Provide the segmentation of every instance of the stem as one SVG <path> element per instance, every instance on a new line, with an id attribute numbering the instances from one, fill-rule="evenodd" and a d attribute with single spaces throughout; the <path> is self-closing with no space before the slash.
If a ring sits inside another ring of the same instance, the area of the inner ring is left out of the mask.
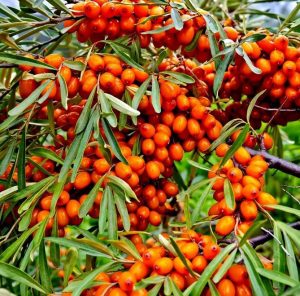
<path id="1" fill-rule="evenodd" d="M 296 164 L 282 159 L 272 155 L 264 151 L 257 151 L 253 149 L 249 148 L 247 148 L 247 149 L 252 156 L 255 155 L 259 155 L 263 156 L 265 160 L 269 163 L 269 168 L 274 168 L 288 174 L 298 177 L 300 177 L 300 166 Z"/>
<path id="2" fill-rule="evenodd" d="M 272 239 L 273 237 L 273 232 L 271 230 L 267 230 L 269 231 L 264 234 L 260 235 L 249 240 L 249 241 L 253 248 L 254 248 L 259 245 L 263 244 L 268 241 Z M 300 229 L 300 221 L 295 222 L 288 225 L 295 229 Z"/>
<path id="3" fill-rule="evenodd" d="M 13 68 L 18 66 L 16 64 L 6 63 L 1 63 L 0 66 L 0 68 Z"/>

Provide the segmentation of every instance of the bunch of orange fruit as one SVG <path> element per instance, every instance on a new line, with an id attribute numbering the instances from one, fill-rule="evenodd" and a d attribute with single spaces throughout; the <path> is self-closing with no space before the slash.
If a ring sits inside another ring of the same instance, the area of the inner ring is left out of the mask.
<path id="1" fill-rule="evenodd" d="M 259 208 L 269 211 L 273 210 L 270 206 L 278 204 L 276 200 L 271 194 L 263 191 L 264 183 L 264 175 L 268 169 L 269 164 L 264 159 L 261 155 L 251 156 L 247 148 L 255 145 L 251 139 L 252 135 L 248 134 L 244 144 L 245 147 L 240 147 L 228 161 L 221 167 L 217 164 L 213 165 L 208 174 L 208 178 L 217 178 L 213 182 L 212 188 L 214 191 L 213 198 L 218 202 L 211 206 L 208 214 L 220 218 L 216 224 L 216 232 L 222 236 L 226 236 L 234 231 L 244 233 L 249 229 L 258 215 Z M 234 199 L 234 203 L 231 207 L 227 204 L 225 195 L 229 194 L 225 189 L 225 182 L 229 182 Z M 222 143 L 216 149 L 216 154 L 219 158 L 225 156 L 230 147 L 227 143 Z M 266 133 L 263 136 L 264 149 L 271 149 L 273 144 L 272 138 Z M 238 131 L 231 136 L 231 140 L 235 140 L 240 132 Z"/>
<path id="2" fill-rule="evenodd" d="M 88 296 L 92 295 L 99 296 L 104 294 L 110 296 L 146 296 L 154 285 L 156 277 L 169 278 L 173 281 L 179 290 L 183 291 L 195 282 L 205 270 L 209 263 L 219 254 L 222 249 L 214 240 L 212 236 L 206 235 L 191 230 L 183 232 L 180 238 L 176 238 L 176 243 L 185 261 L 155 240 L 150 237 L 145 243 L 139 234 L 131 235 L 131 240 L 135 245 L 141 257 L 140 261 L 128 255 L 127 257 L 128 263 L 124 263 L 122 270 L 114 272 L 101 272 L 94 279 L 103 283 L 100 285 L 84 291 L 83 295 Z M 232 265 L 216 284 L 216 288 L 221 296 L 230 296 L 235 295 L 239 296 L 252 295 L 252 291 L 246 267 L 240 263 Z M 149 284 L 142 288 L 135 288 L 142 280 L 147 278 Z M 208 287 L 204 289 L 203 295 L 211 295 Z M 272 268 L 271 264 L 264 263 L 265 268 Z M 168 234 L 164 233 L 163 236 L 168 242 Z M 215 275 L 222 266 L 222 262 L 214 274 Z M 65 292 L 63 296 L 72 295 L 72 293 Z M 150 279 L 154 279 L 152 285 Z"/>

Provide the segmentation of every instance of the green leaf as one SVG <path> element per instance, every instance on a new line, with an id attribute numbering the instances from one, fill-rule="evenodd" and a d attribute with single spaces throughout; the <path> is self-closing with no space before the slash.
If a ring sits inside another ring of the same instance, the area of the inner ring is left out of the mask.
<path id="1" fill-rule="evenodd" d="M 101 212 L 101 213 L 99 216 L 98 224 L 99 230 L 99 234 L 103 234 L 107 225 L 106 220 L 107 222 L 108 202 L 109 198 L 111 198 L 110 194 L 111 194 L 109 187 L 110 186 L 106 186 L 104 189 L 104 190 L 100 206 Z"/>
<path id="2" fill-rule="evenodd" d="M 21 102 L 15 107 L 8 112 L 8 115 L 11 116 L 17 116 L 19 115 L 25 110 L 38 99 L 43 90 L 49 85 L 50 81 L 46 81 L 48 82 L 42 84 L 38 87 L 25 99 Z M 1 52 L 0 54 L 1 56 Z"/>
<path id="3" fill-rule="evenodd" d="M 251 70 L 252 72 L 256 74 L 260 74 L 262 73 L 261 69 L 258 68 L 254 66 L 251 60 L 247 54 L 242 47 L 238 47 L 237 49 L 236 47 L 236 53 L 242 57 L 243 57 L 248 66 Z"/>
<path id="4" fill-rule="evenodd" d="M 16 240 L 0 254 L 0 261 L 3 262 L 7 262 L 12 256 L 16 255 L 19 249 L 32 234 L 33 233 L 37 230 L 40 225 L 40 222 L 33 227 L 24 232 L 20 237 Z"/>
<path id="5" fill-rule="evenodd" d="M 38 261 L 39 271 L 40 281 L 43 287 L 49 291 L 52 291 L 52 285 L 50 275 L 50 271 L 48 266 L 45 248 L 45 246 L 43 242 L 40 244 L 39 251 Z"/>
<path id="6" fill-rule="evenodd" d="M 170 24 L 166 26 L 163 26 L 159 28 L 152 30 L 147 31 L 140 33 L 143 35 L 152 34 L 150 35 L 155 34 L 156 34 L 164 32 L 169 30 L 175 27 L 174 24 L 175 23 L 171 24 Z"/>
<path id="7" fill-rule="evenodd" d="M 118 229 L 117 224 L 117 218 L 115 204 L 114 199 L 112 193 L 112 191 L 110 187 L 108 187 L 108 197 L 109 195 L 108 202 L 108 214 L 107 212 L 108 218 L 108 238 L 114 240 L 118 238 L 118 234 L 117 233 Z"/>
<path id="8" fill-rule="evenodd" d="M 300 210 L 290 207 L 281 205 L 268 205 L 269 208 L 271 208 L 282 211 L 288 213 L 293 214 L 299 217 L 300 217 Z"/>
<path id="9" fill-rule="evenodd" d="M 197 221 L 200 216 L 201 211 L 204 204 L 208 196 L 211 191 L 212 185 L 213 187 L 213 182 L 210 182 L 204 189 L 200 197 L 197 201 L 196 205 L 193 211 L 192 210 L 192 215 L 191 220 L 193 224 Z"/>
<path id="10" fill-rule="evenodd" d="M 241 43 L 248 42 L 256 42 L 261 40 L 265 38 L 266 36 L 265 34 L 257 33 L 255 34 L 253 34 L 242 39 L 240 43 L 243 44 Z"/>
<path id="11" fill-rule="evenodd" d="M 255 97 L 251 100 L 247 109 L 247 111 L 246 118 L 248 123 L 250 124 L 250 120 L 251 114 L 253 110 L 253 108 L 254 108 L 257 101 L 261 96 L 262 95 L 264 94 L 266 90 L 264 90 L 255 95 Z"/>
<path id="12" fill-rule="evenodd" d="M 227 246 L 209 263 L 209 264 L 203 272 L 201 276 L 197 281 L 192 291 L 191 292 L 191 296 L 200 296 L 207 283 L 210 278 L 215 271 L 218 267 L 221 262 L 226 258 L 228 254 L 236 248 L 236 244 L 231 244 Z"/>
<path id="13" fill-rule="evenodd" d="M 133 243 L 128 239 L 124 237 L 122 237 L 121 240 L 108 240 L 107 242 L 109 243 L 123 252 L 139 261 L 142 259 L 138 251 Z"/>
<path id="14" fill-rule="evenodd" d="M 107 119 L 103 118 L 102 117 L 101 121 L 104 131 L 106 137 L 110 146 L 111 146 L 113 152 L 117 158 L 118 159 L 123 162 L 127 164 L 127 161 L 123 155 L 118 143 L 110 126 Z"/>
<path id="15" fill-rule="evenodd" d="M 197 46 L 199 37 L 201 36 L 202 32 L 203 31 L 198 29 L 191 43 L 185 47 L 185 51 L 189 52 L 194 50 Z"/>
<path id="16" fill-rule="evenodd" d="M 7 5 L 2 5 L 4 4 L 0 3 L 0 12 L 5 15 L 9 17 L 11 20 L 18 21 L 22 21 L 20 17 L 10 9 L 9 8 Z"/>
<path id="17" fill-rule="evenodd" d="M 227 271 L 232 265 L 235 259 L 237 251 L 237 249 L 235 249 L 226 259 L 221 266 L 217 273 L 214 275 L 213 280 L 214 283 L 218 283 L 223 277 L 225 275 Z"/>
<path id="18" fill-rule="evenodd" d="M 50 243 L 49 251 L 50 255 L 50 258 L 53 263 L 56 267 L 60 266 L 60 247 L 58 244 L 51 242 Z M 58 222 L 57 215 L 54 216 L 54 221 L 51 232 L 51 236 L 53 237 L 57 237 L 59 236 L 58 231 Z"/>
<path id="19" fill-rule="evenodd" d="M 209 289 L 210 291 L 212 296 L 220 296 L 220 295 L 217 288 L 216 287 L 214 283 L 210 280 L 208 281 Z"/>
<path id="20" fill-rule="evenodd" d="M 172 291 L 172 295 L 177 296 L 183 296 L 183 295 L 182 291 L 178 288 L 177 284 L 169 277 L 167 278 L 170 282 L 171 290 Z"/>
<path id="21" fill-rule="evenodd" d="M 22 232 L 28 229 L 28 227 L 32 218 L 32 213 L 36 205 L 36 203 L 32 205 L 29 209 L 30 210 L 27 210 L 22 218 L 19 223 L 18 229 L 21 233 Z"/>
<path id="22" fill-rule="evenodd" d="M 231 146 L 222 160 L 219 167 L 221 168 L 228 160 L 232 157 L 239 147 L 241 147 L 245 140 L 247 136 L 247 134 L 249 130 L 249 124 L 245 124 L 245 125 L 235 141 Z"/>
<path id="23" fill-rule="evenodd" d="M 107 177 L 110 181 L 110 182 L 114 184 L 125 192 L 126 196 L 127 196 L 134 199 L 138 200 L 138 199 L 135 193 L 131 188 L 128 183 L 118 177 L 110 175 L 107 176 Z"/>
<path id="24" fill-rule="evenodd" d="M 190 198 L 188 194 L 186 194 L 184 200 L 184 214 L 186 222 L 186 225 L 189 230 L 192 226 L 191 215 L 190 216 L 189 202 Z"/>
<path id="25" fill-rule="evenodd" d="M 255 221 L 254 223 L 247 231 L 242 237 L 241 241 L 239 242 L 239 246 L 242 247 L 247 241 L 249 239 L 266 223 L 266 220 L 262 220 L 264 221 Z"/>
<path id="26" fill-rule="evenodd" d="M 292 296 L 299 295 L 300 291 L 300 284 L 299 284 L 293 288 L 290 289 L 286 291 L 280 296 Z"/>
<path id="27" fill-rule="evenodd" d="M 155 285 L 154 286 L 148 293 L 147 295 L 150 296 L 154 296 L 158 295 L 159 292 L 162 286 L 163 282 L 159 283 Z"/>
<path id="28" fill-rule="evenodd" d="M 47 0 L 47 2 L 49 2 L 52 6 L 61 11 L 63 11 L 70 15 L 71 13 L 72 15 L 72 13 L 61 0 Z"/>
<path id="29" fill-rule="evenodd" d="M 49 220 L 49 215 L 47 218 L 41 221 L 40 226 L 37 230 L 34 236 L 33 241 L 33 247 L 30 254 L 30 257 L 33 262 L 34 259 L 34 252 L 39 248 L 42 243 L 43 238 L 45 234 L 46 226 Z"/>
<path id="30" fill-rule="evenodd" d="M 102 113 L 104 113 L 107 120 L 112 127 L 117 127 L 117 123 L 118 124 L 116 116 L 112 109 L 111 104 L 107 98 L 104 93 L 101 89 L 99 89 L 98 94 L 98 100 L 99 100 L 101 105 L 101 109 Z"/>
<path id="31" fill-rule="evenodd" d="M 146 91 L 150 82 L 151 78 L 152 77 L 148 77 L 140 86 L 137 90 L 132 100 L 132 106 L 134 109 L 138 109 L 138 107 L 142 98 Z"/>
<path id="32" fill-rule="evenodd" d="M 85 242 L 84 241 L 83 239 L 73 239 L 54 237 L 46 237 L 45 240 L 58 244 L 62 245 L 66 247 L 73 247 L 84 252 L 86 254 L 93 256 L 103 256 L 103 255 L 98 249 L 93 246 L 92 246 Z"/>
<path id="33" fill-rule="evenodd" d="M 53 161 L 60 164 L 64 164 L 62 163 L 64 162 L 62 158 L 58 156 L 55 152 L 49 149 L 42 147 L 40 147 L 30 148 L 29 153 L 32 155 L 39 156 Z"/>
<path id="34" fill-rule="evenodd" d="M 171 10 L 171 17 L 173 21 L 175 29 L 179 31 L 182 30 L 184 25 L 180 15 L 177 9 L 173 8 Z"/>
<path id="35" fill-rule="evenodd" d="M 195 82 L 194 78 L 187 74 L 183 73 L 174 72 L 170 71 L 163 71 L 159 73 L 163 75 L 168 75 L 184 83 L 191 84 Z"/>
<path id="36" fill-rule="evenodd" d="M 144 71 L 143 67 L 133 60 L 130 56 L 125 53 L 121 46 L 117 45 L 115 42 L 111 41 L 106 41 L 112 48 L 118 56 L 119 57 L 127 64 L 133 67 L 134 68 L 139 70 Z"/>
<path id="37" fill-rule="evenodd" d="M 126 114 L 130 116 L 136 116 L 140 115 L 140 113 L 139 111 L 134 109 L 130 106 L 121 100 L 107 93 L 105 93 L 106 98 L 109 100 L 113 108 L 121 112 L 122 113 Z"/>
<path id="38" fill-rule="evenodd" d="M 64 163 L 60 171 L 59 177 L 58 180 L 59 182 L 63 180 L 67 175 L 74 159 L 75 159 L 77 152 L 81 144 L 81 139 L 82 141 L 83 134 L 78 134 L 80 135 L 77 135 L 70 146 L 66 157 L 64 161 Z"/>
<path id="39" fill-rule="evenodd" d="M 3 32 L 1 33 L 0 34 L 0 41 L 6 45 L 7 46 L 17 50 L 21 50 L 22 49 L 18 46 L 13 38 L 9 36 L 9 34 Z"/>
<path id="40" fill-rule="evenodd" d="M 81 72 L 84 68 L 84 63 L 83 63 L 79 61 L 73 61 L 67 60 L 63 62 L 63 65 L 68 67 L 73 70 Z"/>
<path id="41" fill-rule="evenodd" d="M 17 158 L 18 176 L 18 182 L 17 180 L 18 186 L 18 190 L 21 190 L 25 188 L 26 186 L 25 166 L 25 154 L 26 144 L 25 133 L 25 129 L 23 129 L 22 132 L 21 140 Z"/>
<path id="42" fill-rule="evenodd" d="M 96 90 L 97 86 L 95 86 L 91 92 L 84 107 L 78 120 L 76 124 L 75 130 L 76 134 L 82 133 L 81 132 L 85 129 L 90 118 L 91 111 L 91 107 Z"/>
<path id="43" fill-rule="evenodd" d="M 213 91 L 216 97 L 218 97 L 218 93 L 222 84 L 224 76 L 224 75 L 234 56 L 234 49 L 232 49 L 232 51 L 226 54 L 223 60 L 221 60 L 216 70 L 216 75 L 214 79 L 213 87 Z"/>
<path id="44" fill-rule="evenodd" d="M 151 90 L 152 104 L 154 109 L 156 113 L 161 113 L 160 93 L 159 83 L 158 83 L 157 79 L 153 74 L 152 76 L 152 92 Z"/>
<path id="45" fill-rule="evenodd" d="M 291 278 L 297 281 L 299 281 L 299 276 L 298 271 L 297 262 L 294 250 L 292 244 L 292 243 L 288 236 L 285 232 L 283 232 L 285 244 L 285 247 L 288 253 L 286 256 L 287 267 L 289 274 Z"/>
<path id="46" fill-rule="evenodd" d="M 84 201 L 79 210 L 79 216 L 80 218 L 84 218 L 87 214 L 93 205 L 95 199 L 99 191 L 100 187 L 102 184 L 103 180 L 105 177 L 105 175 L 101 177 L 94 186 L 92 190 L 89 193 L 87 197 Z"/>
<path id="47" fill-rule="evenodd" d="M 114 192 L 114 197 L 115 203 L 117 207 L 119 213 L 121 217 L 123 226 L 125 231 L 129 231 L 130 229 L 130 220 L 128 212 L 125 201 L 125 197 L 122 196 Z"/>
<path id="48" fill-rule="evenodd" d="M 49 290 L 45 287 L 41 286 L 37 281 L 32 278 L 27 274 L 19 269 L 13 266 L 3 262 L 0 262 L 0 272 L 1 276 L 5 277 L 30 287 L 40 292 L 47 294 L 51 293 L 51 290 Z"/>
<path id="49" fill-rule="evenodd" d="M 297 246 L 300 250 L 300 239 L 299 241 L 300 235 L 300 231 L 295 229 L 288 225 L 280 221 L 276 221 L 277 226 L 280 227 L 281 230 L 287 234 L 290 238 Z"/>
<path id="50" fill-rule="evenodd" d="M 78 257 L 78 252 L 76 248 L 72 247 L 71 248 L 67 250 L 69 251 L 67 253 L 65 262 L 63 270 L 64 270 L 64 287 L 66 287 L 69 281 L 69 278 L 73 271 L 73 270 L 77 263 Z"/>
<path id="51" fill-rule="evenodd" d="M 13 140 L 13 141 L 9 143 L 4 156 L 2 160 L 0 162 L 0 175 L 2 175 L 4 173 L 8 166 L 11 160 L 15 150 L 16 146 L 16 139 Z"/>
<path id="52" fill-rule="evenodd" d="M 235 207 L 235 199 L 233 190 L 232 185 L 229 179 L 227 178 L 225 178 L 224 185 L 224 192 L 226 205 L 231 209 L 233 210 Z"/>
<path id="53" fill-rule="evenodd" d="M 76 288 L 72 291 L 72 295 L 75 296 L 80 296 L 84 289 L 86 289 L 88 286 L 95 278 L 100 272 L 106 272 L 108 271 L 116 265 L 116 263 L 115 262 L 111 262 L 95 269 L 91 272 L 85 273 L 83 277 L 82 276 L 80 281 L 76 281 Z M 68 286 L 67 288 L 64 290 L 67 290 Z"/>
<path id="54" fill-rule="evenodd" d="M 93 112 L 84 131 L 82 134 L 80 145 L 77 152 L 73 167 L 72 169 L 71 182 L 74 182 L 76 178 L 78 170 L 79 170 L 84 153 L 85 148 L 86 148 L 91 136 L 93 128 L 94 120 L 93 122 L 93 118 L 94 110 Z"/>
<path id="55" fill-rule="evenodd" d="M 47 64 L 34 59 L 21 56 L 22 55 L 7 53 L 0 53 L 0 61 L 4 62 L 11 63 L 18 65 L 25 65 L 42 68 L 53 70 L 58 70 L 53 67 Z"/>
<path id="56" fill-rule="evenodd" d="M 248 272 L 250 280 L 252 284 L 252 289 L 257 292 L 256 293 L 257 296 L 268 295 L 272 296 L 275 295 L 273 288 L 270 281 L 264 278 L 261 278 L 257 272 L 258 267 L 259 268 L 264 268 L 263 265 L 256 252 L 249 244 L 250 243 L 247 243 L 243 245 L 244 246 L 240 249 L 242 252 L 242 256 Z"/>
<path id="57" fill-rule="evenodd" d="M 68 105 L 67 101 L 68 97 L 68 90 L 66 82 L 63 76 L 59 73 L 58 74 L 58 79 L 60 87 L 60 91 L 61 101 L 63 107 L 66 111 L 68 109 Z"/>
<path id="58" fill-rule="evenodd" d="M 163 282 L 165 278 L 164 276 L 150 276 L 150 277 L 143 279 L 135 284 L 134 290 L 138 290 L 141 289 L 146 288 L 150 285 L 156 284 L 163 283 Z"/>
<path id="59" fill-rule="evenodd" d="M 273 255 L 274 261 L 273 266 L 273 270 L 276 271 L 283 273 L 285 272 L 286 261 L 285 260 L 285 254 L 283 250 L 283 247 L 282 234 L 279 228 L 275 222 L 274 224 L 274 230 L 273 236 L 274 234 L 273 247 Z M 275 288 L 278 289 L 280 295 L 283 291 L 283 287 L 277 282 L 275 282 L 274 285 Z"/>
<path id="60" fill-rule="evenodd" d="M 259 274 L 273 281 L 276 281 L 288 286 L 295 287 L 298 283 L 298 281 L 294 280 L 285 274 L 284 273 L 273 270 L 269 270 L 262 268 L 258 268 L 257 271 Z"/>

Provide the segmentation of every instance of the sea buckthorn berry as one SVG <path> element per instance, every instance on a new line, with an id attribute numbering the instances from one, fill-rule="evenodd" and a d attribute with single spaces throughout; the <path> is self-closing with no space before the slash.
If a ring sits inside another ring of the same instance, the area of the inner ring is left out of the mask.
<path id="1" fill-rule="evenodd" d="M 146 163 L 146 171 L 149 178 L 154 180 L 159 178 L 161 172 L 160 169 L 159 165 L 154 161 L 150 161 Z"/>
<path id="2" fill-rule="evenodd" d="M 69 217 L 65 208 L 61 207 L 63 208 L 58 208 L 56 212 L 58 224 L 59 227 L 63 227 L 69 224 Z"/>
<path id="3" fill-rule="evenodd" d="M 245 186 L 242 190 L 242 195 L 246 198 L 252 200 L 250 199 L 254 199 L 257 198 L 259 191 L 259 187 L 258 189 L 255 185 L 251 184 L 249 184 Z"/>
<path id="4" fill-rule="evenodd" d="M 89 186 L 91 182 L 91 177 L 89 173 L 87 172 L 79 172 L 76 177 L 74 182 L 74 186 L 75 188 L 80 190 L 85 188 Z"/>
<path id="5" fill-rule="evenodd" d="M 104 159 L 99 159 L 94 162 L 93 166 L 95 170 L 98 173 L 96 174 L 102 175 L 109 171 L 110 167 L 110 164 L 103 158 Z"/>
<path id="6" fill-rule="evenodd" d="M 141 151 L 142 149 L 143 154 L 148 156 L 153 154 L 155 150 L 155 144 L 153 140 L 151 139 L 146 139 L 142 141 Z"/>
<path id="7" fill-rule="evenodd" d="M 250 161 L 251 160 L 251 156 L 249 152 L 243 147 L 239 147 L 241 148 L 238 148 L 236 152 L 234 153 L 234 157 L 237 162 L 243 165 L 247 165 Z"/>
<path id="8" fill-rule="evenodd" d="M 100 81 L 99 79 L 100 85 L 101 87 L 107 90 L 110 89 L 112 89 L 114 86 L 116 78 L 114 75 L 109 72 L 106 72 L 101 75 L 100 76 Z"/>
<path id="9" fill-rule="evenodd" d="M 230 280 L 236 284 L 243 284 L 248 278 L 248 274 L 245 266 L 241 264 L 234 264 L 228 269 L 227 274 L 230 279 Z"/>
<path id="10" fill-rule="evenodd" d="M 235 286 L 236 290 L 236 296 L 252 296 L 252 293 L 251 288 L 250 288 L 245 284 L 240 284 L 242 285 L 237 285 Z"/>
<path id="11" fill-rule="evenodd" d="M 159 251 L 153 248 L 150 248 L 144 252 L 142 256 L 143 260 L 143 261 L 148 267 L 152 268 L 154 264 L 161 256 Z"/>
<path id="12" fill-rule="evenodd" d="M 95 54 L 91 54 L 88 61 L 88 65 L 93 71 L 98 72 L 104 69 L 105 65 L 103 58 L 99 55 Z"/>
<path id="13" fill-rule="evenodd" d="M 258 210 L 256 205 L 254 201 L 250 200 L 245 200 L 241 202 L 240 207 L 241 214 L 244 219 L 247 220 L 247 221 L 256 219 L 256 218 L 258 214 Z"/>
<path id="14" fill-rule="evenodd" d="M 216 225 L 216 231 L 219 235 L 224 236 L 225 236 L 231 233 L 233 230 L 235 226 L 235 218 L 232 216 L 225 216 L 218 220 L 218 221 Z"/>
<path id="15" fill-rule="evenodd" d="M 216 149 L 216 155 L 219 157 L 224 157 L 229 149 L 229 145 L 225 143 L 223 143 L 219 145 Z"/>
<path id="16" fill-rule="evenodd" d="M 181 250 L 185 257 L 189 259 L 190 260 L 194 258 L 198 253 L 199 251 L 198 244 L 194 242 L 190 242 L 185 244 L 184 245 Z"/>
<path id="17" fill-rule="evenodd" d="M 267 133 L 263 133 L 262 138 L 263 136 L 263 140 L 264 148 L 267 150 L 271 149 L 273 146 L 273 140 L 271 136 Z"/>
<path id="18" fill-rule="evenodd" d="M 107 296 L 127 296 L 127 293 L 123 291 L 123 290 L 119 288 L 114 287 L 110 289 L 109 290 L 107 294 Z"/>
<path id="19" fill-rule="evenodd" d="M 226 279 L 222 279 L 217 285 L 218 293 L 219 291 L 220 296 L 234 296 L 236 294 L 236 290 L 234 285 L 231 280 Z"/>
<path id="20" fill-rule="evenodd" d="M 251 176 L 255 178 L 259 178 L 262 177 L 265 171 L 261 166 L 255 165 L 250 164 L 246 169 L 246 171 L 247 175 Z"/>
<path id="21" fill-rule="evenodd" d="M 160 214 L 158 212 L 154 211 L 150 211 L 149 220 L 150 224 L 154 226 L 159 226 L 161 224 L 162 218 Z"/>
<path id="22" fill-rule="evenodd" d="M 119 280 L 118 279 L 118 283 L 120 287 L 123 291 L 132 291 L 134 286 L 136 282 L 136 278 L 135 275 L 128 271 L 121 273 Z"/>
<path id="23" fill-rule="evenodd" d="M 180 94 L 180 90 L 179 86 L 171 82 L 168 81 L 161 83 L 160 88 L 160 92 L 164 99 L 169 100 L 176 99 L 176 97 Z"/>
<path id="24" fill-rule="evenodd" d="M 199 256 L 194 257 L 192 261 L 192 269 L 197 272 L 200 273 L 204 272 L 203 271 L 206 267 L 208 263 L 205 257 L 201 255 L 197 255 Z"/>
<path id="25" fill-rule="evenodd" d="M 275 64 L 276 65 L 282 65 L 284 61 L 285 57 L 283 52 L 279 50 L 275 50 L 270 53 L 270 59 L 271 63 Z"/>
<path id="26" fill-rule="evenodd" d="M 161 147 L 165 147 L 169 144 L 170 138 L 166 133 L 162 132 L 156 132 L 153 138 L 154 142 L 155 142 L 156 146 Z"/>
<path id="27" fill-rule="evenodd" d="M 24 99 L 28 97 L 38 86 L 37 82 L 33 79 L 23 80 L 21 79 L 19 82 L 19 92 L 22 99 Z"/>
<path id="28" fill-rule="evenodd" d="M 152 125 L 148 123 L 144 123 L 139 126 L 139 130 L 141 134 L 144 138 L 152 138 L 154 136 L 155 132 L 155 127 Z"/>
<path id="29" fill-rule="evenodd" d="M 120 178 L 125 180 L 130 178 L 132 174 L 132 170 L 130 166 L 123 163 L 124 162 L 120 162 L 116 164 L 115 169 L 116 175 Z"/>
<path id="30" fill-rule="evenodd" d="M 64 60 L 64 58 L 59 54 L 51 54 L 47 56 L 46 55 L 44 62 L 57 69 L 60 67 Z"/>
<path id="31" fill-rule="evenodd" d="M 227 176 L 229 180 L 233 183 L 237 183 L 242 179 L 243 175 L 242 171 L 238 168 L 234 167 L 234 168 L 229 169 L 227 173 Z"/>
<path id="32" fill-rule="evenodd" d="M 153 265 L 153 270 L 157 272 L 158 274 L 162 275 L 166 275 L 170 273 L 172 271 L 173 267 L 173 262 L 170 258 L 166 257 L 163 257 L 156 260 Z"/>
<path id="33" fill-rule="evenodd" d="M 203 250 L 203 254 L 204 256 L 207 260 L 211 260 L 218 255 L 221 250 L 219 246 L 216 244 L 214 243 L 210 243 L 205 246 L 204 246 Z"/>
<path id="34" fill-rule="evenodd" d="M 70 194 L 66 191 L 62 191 L 62 192 L 57 202 L 57 205 L 60 206 L 66 205 L 69 202 L 70 198 Z"/>
<path id="35" fill-rule="evenodd" d="M 269 211 L 273 210 L 272 209 L 272 207 L 268 207 L 267 205 L 275 205 L 277 204 L 277 200 L 270 194 L 266 192 L 259 192 L 257 199 L 257 202 L 265 209 Z"/>
<path id="36" fill-rule="evenodd" d="M 183 148 L 182 147 L 179 143 L 175 143 L 175 144 L 170 145 L 169 150 L 169 155 L 172 160 L 179 161 L 183 158 L 184 152 Z"/>

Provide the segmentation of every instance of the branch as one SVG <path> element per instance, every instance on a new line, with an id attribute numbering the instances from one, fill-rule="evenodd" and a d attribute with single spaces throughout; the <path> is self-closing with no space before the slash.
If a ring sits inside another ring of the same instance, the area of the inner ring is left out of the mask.
<path id="1" fill-rule="evenodd" d="M 259 245 L 263 244 L 268 241 L 272 239 L 274 237 L 269 233 L 274 233 L 270 230 L 268 234 L 268 232 L 264 234 L 260 235 L 249 240 L 249 242 L 252 246 L 254 248 Z M 292 228 L 300 230 L 300 221 L 295 222 L 288 225 L 292 227 Z"/>
<path id="2" fill-rule="evenodd" d="M 18 66 L 16 64 L 6 63 L 0 63 L 0 68 L 13 68 Z"/>
<path id="3" fill-rule="evenodd" d="M 250 148 L 246 148 L 252 156 L 255 155 L 259 155 L 263 156 L 268 163 L 270 168 L 274 168 L 283 172 L 300 178 L 300 166 L 296 164 L 272 155 L 264 151 L 258 151 Z"/>

